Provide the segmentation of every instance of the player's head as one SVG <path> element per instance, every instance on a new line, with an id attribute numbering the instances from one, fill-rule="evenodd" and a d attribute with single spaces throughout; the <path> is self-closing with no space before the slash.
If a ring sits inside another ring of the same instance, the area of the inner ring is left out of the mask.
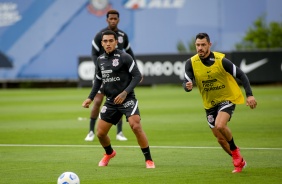
<path id="1" fill-rule="evenodd" d="M 198 33 L 196 36 L 195 43 L 196 49 L 198 54 L 200 58 L 206 58 L 210 53 L 210 48 L 212 44 L 210 41 L 209 35 L 206 33 Z"/>
<path id="2" fill-rule="evenodd" d="M 109 29 L 113 30 L 114 32 L 117 28 L 117 26 L 119 22 L 119 12 L 116 10 L 109 10 L 107 13 L 107 21 Z"/>
<path id="3" fill-rule="evenodd" d="M 117 35 L 114 31 L 108 30 L 107 30 L 102 33 L 102 39 L 101 43 L 106 53 L 109 53 L 115 50 L 116 49 L 117 41 Z"/>
<path id="4" fill-rule="evenodd" d="M 114 9 L 110 10 L 107 12 L 107 18 L 109 18 L 109 15 L 112 14 L 118 15 L 117 16 L 119 19 L 119 12 L 116 10 L 112 10 Z"/>

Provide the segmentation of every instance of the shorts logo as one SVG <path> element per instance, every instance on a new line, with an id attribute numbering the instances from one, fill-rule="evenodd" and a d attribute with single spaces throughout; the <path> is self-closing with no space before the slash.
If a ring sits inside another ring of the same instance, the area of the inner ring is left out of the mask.
<path id="1" fill-rule="evenodd" d="M 113 61 L 112 65 L 116 67 L 117 66 L 119 65 L 119 60 L 117 59 L 113 59 Z"/>
<path id="2" fill-rule="evenodd" d="M 132 100 L 126 102 L 122 105 L 126 108 L 127 108 L 131 106 L 131 108 L 134 108 L 135 104 L 136 103 Z"/>
<path id="3" fill-rule="evenodd" d="M 214 122 L 214 118 L 213 115 L 208 115 L 208 122 L 210 123 Z"/>
<path id="4" fill-rule="evenodd" d="M 107 109 L 106 105 L 105 107 L 104 105 L 101 110 L 101 113 L 105 113 Z"/>

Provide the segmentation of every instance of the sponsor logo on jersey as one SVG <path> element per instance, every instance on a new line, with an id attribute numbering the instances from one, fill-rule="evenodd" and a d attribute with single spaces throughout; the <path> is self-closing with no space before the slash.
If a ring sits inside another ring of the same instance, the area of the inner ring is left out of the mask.
<path id="1" fill-rule="evenodd" d="M 119 59 L 113 59 L 112 64 L 114 67 L 118 66 L 119 64 Z"/>
<path id="2" fill-rule="evenodd" d="M 108 77 L 104 78 L 103 76 L 103 82 L 104 84 L 109 82 L 113 82 L 120 81 L 120 78 L 118 77 Z"/>
<path id="3" fill-rule="evenodd" d="M 104 84 L 110 82 L 120 81 L 120 78 L 118 77 L 111 77 L 111 73 L 113 73 L 113 71 L 111 70 L 105 70 L 100 72 L 102 72 L 102 76 L 103 80 L 102 78 Z"/>
<path id="4" fill-rule="evenodd" d="M 226 85 L 222 84 L 215 86 L 214 84 L 217 80 L 218 79 L 214 79 L 210 80 L 202 81 L 202 83 L 204 91 L 209 92 L 207 91 L 218 90 L 225 88 L 225 86 Z"/>

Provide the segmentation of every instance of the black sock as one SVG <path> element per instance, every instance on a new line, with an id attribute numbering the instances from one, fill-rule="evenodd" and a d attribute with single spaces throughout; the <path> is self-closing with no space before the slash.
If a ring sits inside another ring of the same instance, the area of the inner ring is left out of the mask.
<path id="1" fill-rule="evenodd" d="M 145 162 L 147 160 L 151 160 L 152 162 L 151 153 L 150 155 L 150 150 L 149 146 L 146 148 L 141 148 L 142 151 L 144 155 L 145 159 Z"/>
<path id="2" fill-rule="evenodd" d="M 230 150 L 233 151 L 237 148 L 237 147 L 234 142 L 233 137 L 232 138 L 229 142 L 228 140 L 228 142 L 230 146 Z"/>
<path id="3" fill-rule="evenodd" d="M 96 118 L 90 118 L 90 131 L 93 131 L 94 133 L 95 122 L 96 124 Z"/>
<path id="4" fill-rule="evenodd" d="M 121 118 L 117 124 L 117 134 L 121 132 L 122 130 L 122 120 Z"/>
<path id="5" fill-rule="evenodd" d="M 113 151 L 112 147 L 111 146 L 111 145 L 104 147 L 105 151 L 107 155 L 111 155 Z"/>

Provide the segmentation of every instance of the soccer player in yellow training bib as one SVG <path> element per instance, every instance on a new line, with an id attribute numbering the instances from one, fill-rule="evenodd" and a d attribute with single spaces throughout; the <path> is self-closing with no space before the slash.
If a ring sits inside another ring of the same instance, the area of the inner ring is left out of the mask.
<path id="1" fill-rule="evenodd" d="M 240 153 L 240 149 L 236 146 L 230 129 L 227 125 L 235 109 L 236 104 L 244 104 L 244 97 L 239 86 L 234 78 L 240 79 L 245 90 L 246 96 L 246 104 L 252 109 L 256 108 L 257 103 L 253 95 L 249 80 L 245 73 L 239 68 L 234 65 L 230 60 L 226 59 L 224 54 L 217 52 L 211 52 L 210 49 L 212 44 L 207 33 L 199 33 L 196 36 L 195 44 L 197 52 L 198 53 L 186 61 L 185 68 L 185 74 L 183 83 L 183 87 L 186 92 L 190 92 L 193 87 L 193 81 L 195 82 L 202 97 L 204 107 L 206 112 L 206 116 L 209 126 L 221 147 L 232 157 L 233 162 L 235 169 L 231 172 L 236 173 L 241 172 L 242 170 L 247 164 Z"/>

